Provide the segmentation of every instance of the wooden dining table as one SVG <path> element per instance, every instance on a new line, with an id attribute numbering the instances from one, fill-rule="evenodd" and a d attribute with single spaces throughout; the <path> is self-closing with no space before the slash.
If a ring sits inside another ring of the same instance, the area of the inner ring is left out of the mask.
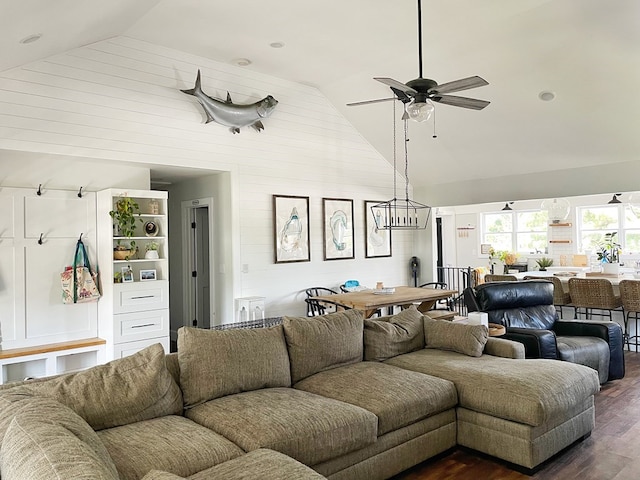
<path id="1" fill-rule="evenodd" d="M 438 300 L 446 299 L 454 295 L 458 294 L 458 290 L 452 290 L 428 288 L 423 288 L 403 286 L 396 286 L 394 293 L 377 293 L 374 289 L 335 294 L 324 295 L 312 297 L 320 301 L 325 300 L 338 303 L 354 309 L 362 310 L 367 318 L 371 317 L 375 312 L 382 308 L 398 306 L 405 308 L 413 304 L 418 304 L 418 310 L 424 313 L 431 309 Z"/>

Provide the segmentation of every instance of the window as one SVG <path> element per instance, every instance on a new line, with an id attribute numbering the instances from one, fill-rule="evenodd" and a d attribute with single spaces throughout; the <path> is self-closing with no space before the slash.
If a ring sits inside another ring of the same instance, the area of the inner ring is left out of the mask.
<path id="1" fill-rule="evenodd" d="M 548 215 L 546 210 L 535 210 L 531 211 L 503 211 L 495 213 L 484 213 L 482 223 L 483 227 L 482 242 L 491 244 L 494 250 L 516 251 L 518 253 L 545 253 L 547 249 L 547 235 Z M 640 229 L 637 236 L 640 243 Z"/>
<path id="2" fill-rule="evenodd" d="M 596 253 L 606 233 L 618 232 L 617 239 L 625 253 L 640 253 L 640 218 L 635 214 L 630 206 L 622 204 L 618 205 L 595 206 L 578 208 L 579 225 L 578 226 L 579 250 Z"/>

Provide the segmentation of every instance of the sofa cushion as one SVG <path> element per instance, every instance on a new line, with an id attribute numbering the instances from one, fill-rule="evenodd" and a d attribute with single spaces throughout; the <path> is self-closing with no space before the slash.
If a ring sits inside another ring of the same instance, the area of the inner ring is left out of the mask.
<path id="1" fill-rule="evenodd" d="M 185 414 L 196 422 L 221 434 L 248 452 L 260 448 L 269 448 L 290 456 L 307 465 L 312 465 L 344 454 L 376 442 L 377 417 L 372 413 L 359 407 L 292 388 L 271 388 L 237 394 L 215 399 L 187 410 Z"/>
<path id="2" fill-rule="evenodd" d="M 289 358 L 283 332 L 283 327 L 279 326 L 259 329 L 209 330 L 187 327 L 181 327 L 178 332 L 178 358 L 180 370 L 180 383 L 183 391 L 185 406 L 188 408 L 206 401 L 231 394 L 271 387 L 291 387 Z"/>
<path id="3" fill-rule="evenodd" d="M 361 407 L 375 414 L 378 418 L 378 436 L 400 428 L 456 406 L 457 398 L 455 387 L 451 382 L 438 378 L 376 362 L 361 362 L 318 373 L 295 384 L 296 388 Z"/>
<path id="4" fill-rule="evenodd" d="M 189 477 L 189 480 L 210 480 L 214 479 L 227 480 L 320 480 L 325 478 L 310 468 L 295 460 L 278 452 L 267 449 L 257 449 L 242 456 L 206 470 Z"/>
<path id="5" fill-rule="evenodd" d="M 403 310 L 398 314 L 377 319 L 364 319 L 364 361 L 382 361 L 397 355 L 421 349 L 425 346 L 423 316 L 413 304 L 411 307 Z"/>
<path id="6" fill-rule="evenodd" d="M 592 396 L 600 390 L 597 373 L 591 368 L 576 364 L 554 360 L 534 359 L 517 360 L 486 355 L 475 358 L 449 351 L 424 349 L 389 359 L 385 363 L 447 379 L 453 382 L 456 387 L 460 406 L 484 414 L 533 426 L 537 426 L 575 414 L 576 405 L 582 406 Z"/>
<path id="7" fill-rule="evenodd" d="M 21 411 L 14 416 L 8 415 L 12 420 L 6 431 L 0 452 L 0 470 L 4 480 L 21 480 L 28 479 L 37 480 L 81 478 L 103 479 L 117 480 L 119 477 L 115 466 L 107 451 L 94 430 L 79 416 L 69 408 L 52 399 L 41 397 L 32 397 L 22 401 Z"/>
<path id="8" fill-rule="evenodd" d="M 471 356 L 477 357 L 481 356 L 488 338 L 488 330 L 486 326 L 482 325 L 469 325 L 443 320 L 433 320 L 425 315 L 424 320 L 425 340 L 426 348 L 449 350 Z"/>
<path id="9" fill-rule="evenodd" d="M 315 373 L 340 366 L 362 361 L 363 357 L 363 313 L 358 310 L 348 310 L 311 318 L 303 317 L 284 317 L 283 322 L 286 340 L 291 363 L 291 375 L 293 384 Z"/>
<path id="10" fill-rule="evenodd" d="M 68 406 L 88 422 L 94 430 L 98 430 L 172 414 L 182 413 L 182 395 L 180 389 L 166 368 L 164 350 L 160 344 L 155 344 L 130 356 L 120 359 L 79 372 L 24 384 L 15 388 L 38 395 L 51 397 Z"/>
<path id="11" fill-rule="evenodd" d="M 162 470 L 185 477 L 241 455 L 245 452 L 222 436 L 184 417 L 172 415 L 108 429 L 97 432 L 114 462 L 122 480 L 137 480 L 142 478 L 152 469 Z"/>
<path id="12" fill-rule="evenodd" d="M 183 477 L 173 474 L 169 472 L 157 470 L 150 470 L 141 480 L 188 480 Z"/>

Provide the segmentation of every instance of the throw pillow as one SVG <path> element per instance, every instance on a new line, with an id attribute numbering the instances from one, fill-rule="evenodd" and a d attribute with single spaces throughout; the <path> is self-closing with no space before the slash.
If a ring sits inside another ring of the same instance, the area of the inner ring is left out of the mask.
<path id="1" fill-rule="evenodd" d="M 486 326 L 482 325 L 471 325 L 456 323 L 450 321 L 440 320 L 434 320 L 425 316 L 424 319 L 424 328 L 426 348 L 430 348 L 453 351 L 470 356 L 477 357 L 481 356 L 488 338 L 488 330 Z"/>
<path id="2" fill-rule="evenodd" d="M 291 363 L 291 375 L 293 383 L 319 372 L 345 365 L 360 362 L 363 358 L 363 313 L 358 310 L 347 310 L 325 315 L 312 317 L 283 317 L 284 330 Z"/>
<path id="3" fill-rule="evenodd" d="M 219 330 L 207 330 L 188 327 L 181 327 L 178 332 L 178 360 L 180 367 L 180 383 L 183 391 L 185 407 L 192 407 L 209 400 L 232 394 L 272 387 L 291 387 L 291 381 L 289 360 L 282 325 L 268 328 Z"/>
<path id="4" fill-rule="evenodd" d="M 76 373 L 60 376 L 44 381 L 24 384 L 16 388 L 38 395 L 50 397 L 69 407 L 88 422 L 95 431 L 163 416 L 182 413 L 182 397 L 180 389 L 166 367 L 164 349 L 159 343 L 148 347 L 132 355 Z"/>
<path id="5" fill-rule="evenodd" d="M 424 329 L 422 315 L 414 305 L 395 315 L 376 319 L 364 319 L 364 361 L 383 361 L 398 355 L 424 348 Z"/>
<path id="6" fill-rule="evenodd" d="M 30 405 L 13 417 L 6 431 L 0 452 L 0 469 L 4 480 L 35 478 L 89 478 L 103 480 L 115 480 L 119 478 L 117 470 L 110 456 L 94 430 L 81 418 L 69 408 L 52 399 L 32 396 L 30 400 L 23 400 Z"/>

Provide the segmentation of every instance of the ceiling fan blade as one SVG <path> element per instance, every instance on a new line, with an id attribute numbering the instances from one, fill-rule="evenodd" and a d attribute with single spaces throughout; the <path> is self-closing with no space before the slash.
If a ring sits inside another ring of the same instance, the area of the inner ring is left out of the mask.
<path id="1" fill-rule="evenodd" d="M 490 102 L 482 100 L 464 97 L 447 95 L 435 95 L 429 98 L 432 100 L 444 104 L 460 107 L 477 110 L 481 110 L 490 104 Z"/>
<path id="2" fill-rule="evenodd" d="M 374 77 L 374 80 L 378 81 L 386 85 L 401 91 L 405 93 L 406 95 L 413 96 L 419 92 L 410 87 L 405 84 L 393 79 L 384 77 Z"/>
<path id="3" fill-rule="evenodd" d="M 451 93 L 468 89 L 470 89 L 488 85 L 488 82 L 482 78 L 478 76 L 473 76 L 462 79 L 442 84 L 435 87 L 429 90 L 429 92 L 446 93 Z"/>
<path id="4" fill-rule="evenodd" d="M 349 103 L 345 105 L 349 106 L 356 106 L 370 104 L 382 102 L 397 100 L 394 96 L 393 98 L 389 98 L 379 99 L 364 101 Z"/>

